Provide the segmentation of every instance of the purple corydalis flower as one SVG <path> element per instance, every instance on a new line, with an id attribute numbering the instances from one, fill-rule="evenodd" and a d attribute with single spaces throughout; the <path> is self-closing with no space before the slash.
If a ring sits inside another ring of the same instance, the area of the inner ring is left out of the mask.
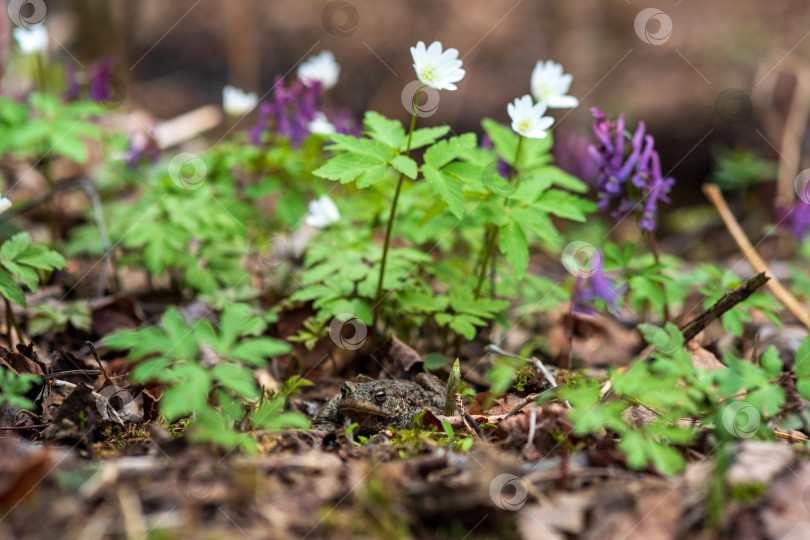
<path id="1" fill-rule="evenodd" d="M 107 55 L 89 66 L 88 71 L 88 91 L 90 99 L 96 102 L 105 102 L 114 98 L 115 89 L 112 83 L 114 74 L 115 64 L 115 58 L 111 55 Z"/>
<path id="2" fill-rule="evenodd" d="M 675 182 L 671 177 L 663 178 L 661 172 L 660 159 L 654 148 L 654 138 L 645 132 L 644 122 L 639 122 L 626 150 L 625 118 L 624 113 L 620 115 L 615 124 L 610 122 L 603 111 L 593 107 L 591 111 L 594 118 L 593 131 L 600 144 L 589 146 L 588 152 L 597 164 L 599 170 L 596 185 L 598 192 L 598 207 L 603 210 L 608 209 L 615 198 L 619 198 L 618 208 L 612 213 L 612 217 L 622 217 L 638 208 L 643 208 L 638 223 L 640 229 L 652 231 L 656 223 L 658 201 L 669 202 L 667 195 Z"/>
<path id="3" fill-rule="evenodd" d="M 131 170 L 137 169 L 143 160 L 154 163 L 160 158 L 160 149 L 150 129 L 150 132 L 136 131 L 131 133 L 129 139 L 129 146 L 124 155 L 124 160 Z"/>
<path id="4" fill-rule="evenodd" d="M 801 243 L 810 233 L 810 204 L 809 204 L 800 199 L 794 202 L 792 206 L 776 206 L 776 216 L 778 221 L 779 227 L 790 232 Z"/>
<path id="5" fill-rule="evenodd" d="M 625 288 L 613 282 L 604 272 L 600 264 L 588 275 L 576 275 L 572 296 L 572 312 L 576 315 L 583 315 L 592 316 L 595 312 L 593 304 L 596 299 L 601 299 L 612 313 L 618 309 L 621 297 Z"/>
<path id="6" fill-rule="evenodd" d="M 263 134 L 269 129 L 277 136 L 289 138 L 292 146 L 297 147 L 311 134 L 310 126 L 321 111 L 324 94 L 322 84 L 316 81 L 307 86 L 299 80 L 285 88 L 283 77 L 277 76 L 275 80 L 273 100 L 268 103 L 262 103 L 259 107 L 259 117 L 256 125 L 247 132 L 253 146 L 257 146 L 261 144 Z M 323 113 L 324 117 L 332 120 L 336 133 L 359 135 L 359 131 L 347 111 L 340 111 L 336 114 Z"/>

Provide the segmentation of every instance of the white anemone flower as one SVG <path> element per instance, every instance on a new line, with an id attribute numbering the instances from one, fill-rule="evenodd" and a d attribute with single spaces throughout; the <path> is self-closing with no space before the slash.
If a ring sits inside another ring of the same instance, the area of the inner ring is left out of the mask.
<path id="1" fill-rule="evenodd" d="M 336 205 L 328 195 L 323 196 L 309 203 L 309 212 L 305 218 L 305 222 L 309 225 L 318 228 L 324 228 L 340 220 L 340 215 Z"/>
<path id="2" fill-rule="evenodd" d="M 0 197 L 0 213 L 2 213 L 11 208 L 12 204 L 11 200 L 6 197 L 2 197 L 1 199 Z"/>
<path id="3" fill-rule="evenodd" d="M 566 95 L 569 89 L 573 78 L 571 74 L 564 74 L 562 65 L 549 60 L 545 62 L 538 61 L 531 75 L 531 90 L 534 97 L 537 101 L 546 103 L 549 108 L 572 108 L 578 106 L 578 99 L 570 95 Z"/>
<path id="4" fill-rule="evenodd" d="M 240 116 L 246 114 L 255 108 L 258 103 L 258 97 L 256 93 L 249 93 L 230 85 L 228 85 L 223 88 L 222 98 L 223 96 L 223 108 L 228 115 L 235 116 Z"/>
<path id="5" fill-rule="evenodd" d="M 453 47 L 443 51 L 441 42 L 435 41 L 427 48 L 424 42 L 420 41 L 410 49 L 414 62 L 413 66 L 419 79 L 423 84 L 438 90 L 457 90 L 455 83 L 463 79 L 466 73 L 464 69 L 461 69 L 462 61 L 458 59 L 459 51 Z"/>
<path id="6" fill-rule="evenodd" d="M 334 55 L 329 51 L 324 51 L 318 55 L 310 57 L 298 67 L 298 78 L 307 86 L 311 86 L 315 82 L 320 82 L 324 89 L 329 89 L 335 86 L 338 80 L 340 72 L 340 66 L 336 61 Z"/>
<path id="7" fill-rule="evenodd" d="M 43 24 L 33 26 L 29 29 L 21 28 L 15 28 L 13 35 L 23 53 L 28 54 L 44 52 L 47 49 L 49 41 L 49 35 Z"/>
<path id="8" fill-rule="evenodd" d="M 527 94 L 520 98 L 515 99 L 514 103 L 507 104 L 507 110 L 512 122 L 512 127 L 514 131 L 523 136 L 530 138 L 544 138 L 548 135 L 546 130 L 553 124 L 554 118 L 543 116 L 547 108 L 545 102 L 534 103 L 531 96 Z"/>
<path id="9" fill-rule="evenodd" d="M 324 135 L 335 133 L 335 126 L 330 122 L 328 120 L 326 116 L 323 112 L 316 112 L 314 118 L 308 124 L 308 130 L 310 133 Z"/>

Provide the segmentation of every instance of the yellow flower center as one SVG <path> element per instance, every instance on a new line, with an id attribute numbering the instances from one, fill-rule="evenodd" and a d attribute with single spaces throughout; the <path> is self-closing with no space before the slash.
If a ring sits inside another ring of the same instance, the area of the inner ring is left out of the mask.
<path id="1" fill-rule="evenodd" d="M 518 123 L 519 129 L 519 131 L 524 132 L 528 132 L 530 131 L 532 127 L 532 123 L 531 121 L 527 119 L 523 119 Z"/>
<path id="2" fill-rule="evenodd" d="M 429 63 L 424 66 L 421 71 L 421 76 L 422 80 L 426 81 L 435 82 L 435 80 L 438 75 L 436 71 L 436 67 L 433 63 Z"/>

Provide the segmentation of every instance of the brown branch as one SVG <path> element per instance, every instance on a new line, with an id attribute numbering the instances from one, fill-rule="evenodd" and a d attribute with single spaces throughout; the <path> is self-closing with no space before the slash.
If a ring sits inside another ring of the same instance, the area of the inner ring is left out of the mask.
<path id="1" fill-rule="evenodd" d="M 741 286 L 727 293 L 710 307 L 704 311 L 680 329 L 686 343 L 692 339 L 712 322 L 717 319 L 736 305 L 744 301 L 748 298 L 758 289 L 770 279 L 763 271 L 745 281 Z"/>

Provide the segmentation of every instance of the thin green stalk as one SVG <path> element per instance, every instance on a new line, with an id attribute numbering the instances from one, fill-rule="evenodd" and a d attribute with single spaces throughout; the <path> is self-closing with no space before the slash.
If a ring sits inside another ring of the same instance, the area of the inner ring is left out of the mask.
<path id="1" fill-rule="evenodd" d="M 37 77 L 39 85 L 39 91 L 43 93 L 47 91 L 45 65 L 42 51 L 35 54 L 36 69 L 37 73 Z"/>
<path id="2" fill-rule="evenodd" d="M 478 277 L 474 293 L 474 299 L 478 299 L 480 296 L 482 287 L 485 279 L 487 267 L 497 239 L 498 231 L 496 226 L 491 224 L 487 226 L 486 241 L 483 248 L 482 254 L 482 258 L 479 270 Z"/>
<path id="3" fill-rule="evenodd" d="M 498 227 L 488 223 L 486 239 L 480 259 L 481 262 L 479 267 L 478 278 L 475 290 L 474 298 L 477 300 L 480 296 L 488 265 L 493 252 L 498 235 Z M 514 161 L 514 166 L 510 167 L 509 180 L 511 182 L 514 176 L 521 150 L 523 137 L 519 135 Z M 509 204 L 509 197 L 506 197 L 505 206 Z M 519 175 L 514 186 L 516 187 L 519 180 Z"/>
<path id="4" fill-rule="evenodd" d="M 660 259 L 654 230 L 650 230 L 647 235 L 648 241 L 656 264 L 660 264 Z M 664 283 L 660 281 L 660 286 L 664 295 L 663 315 L 665 324 L 670 320 L 670 316 L 668 304 L 666 298 L 666 287 Z"/>
<path id="5" fill-rule="evenodd" d="M 15 317 L 10 303 L 8 299 L 4 297 L 6 308 L 6 314 L 8 333 L 9 348 L 14 351 L 14 345 L 12 339 L 12 329 L 16 331 L 18 340 L 19 343 L 23 343 L 23 337 L 20 329 L 18 325 Z"/>
<path id="6" fill-rule="evenodd" d="M 374 304 L 372 308 L 372 328 L 376 328 L 378 309 L 382 299 L 382 295 L 383 283 L 392 230 L 396 212 L 399 197 L 404 179 L 404 174 L 400 173 L 397 183 L 396 189 L 392 203 L 392 207 L 386 229 L 386 233 L 384 243 L 377 289 Z M 406 147 L 405 156 L 409 156 L 416 119 L 416 111 L 423 86 L 420 86 L 414 98 L 412 109 L 412 114 Z"/>

